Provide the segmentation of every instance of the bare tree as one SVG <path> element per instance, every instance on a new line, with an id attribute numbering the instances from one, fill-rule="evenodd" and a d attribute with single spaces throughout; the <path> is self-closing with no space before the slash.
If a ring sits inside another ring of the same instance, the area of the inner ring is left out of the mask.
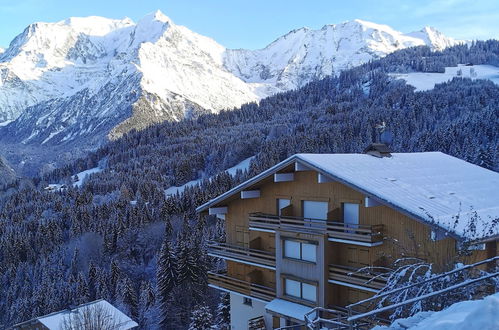
<path id="1" fill-rule="evenodd" d="M 123 324 L 121 321 L 119 316 L 108 308 L 99 304 L 95 304 L 93 305 L 85 306 L 74 311 L 71 311 L 69 315 L 65 317 L 62 323 L 61 330 L 117 330 L 122 328 Z"/>

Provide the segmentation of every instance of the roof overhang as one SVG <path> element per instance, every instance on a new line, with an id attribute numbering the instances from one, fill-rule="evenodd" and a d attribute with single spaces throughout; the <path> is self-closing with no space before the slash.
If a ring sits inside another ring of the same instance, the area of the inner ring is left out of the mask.
<path id="1" fill-rule="evenodd" d="M 265 306 L 265 308 L 269 313 L 283 317 L 290 318 L 299 321 L 305 321 L 305 314 L 309 313 L 313 308 L 313 307 L 303 305 L 286 300 L 282 299 L 274 299 Z"/>
<path id="2" fill-rule="evenodd" d="M 227 199 L 239 193 L 243 190 L 253 186 L 259 182 L 271 176 L 275 173 L 295 163 L 300 163 L 298 167 L 295 166 L 295 170 L 299 167 L 301 171 L 305 167 L 317 172 L 322 175 L 347 186 L 363 194 L 367 197 L 375 200 L 381 204 L 389 207 L 407 216 L 428 226 L 433 229 L 444 230 L 448 236 L 460 241 L 464 241 L 464 238 L 438 225 L 433 223 L 429 220 L 411 212 L 403 208 L 403 206 L 394 204 L 382 198 L 374 191 L 368 191 L 331 173 L 326 170 L 315 165 L 302 158 L 299 157 L 299 154 L 295 154 L 270 168 L 244 182 L 226 192 L 196 208 L 196 212 L 199 213 L 206 211 L 213 206 L 218 205 Z"/>

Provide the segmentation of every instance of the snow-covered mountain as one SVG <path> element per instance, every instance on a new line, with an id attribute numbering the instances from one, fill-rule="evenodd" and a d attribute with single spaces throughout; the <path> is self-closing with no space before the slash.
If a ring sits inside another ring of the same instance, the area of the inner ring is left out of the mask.
<path id="1" fill-rule="evenodd" d="M 12 143 L 55 145 L 68 142 L 84 141 L 90 145 L 98 145 L 104 136 L 116 137 L 132 129 L 140 129 L 163 120 L 178 120 L 204 112 L 215 112 L 236 107 L 279 92 L 300 87 L 309 82 L 403 48 L 419 45 L 428 45 L 435 49 L 442 49 L 457 42 L 430 28 L 407 34 L 396 31 L 387 26 L 357 20 L 335 25 L 327 25 L 318 31 L 305 28 L 292 31 L 261 50 L 229 50 L 214 41 L 175 24 L 159 10 L 135 23 L 128 19 L 116 20 L 99 17 L 72 18 L 56 23 L 33 23 L 15 38 L 4 52 L 0 52 L 0 139 Z"/>
<path id="2" fill-rule="evenodd" d="M 7 184 L 15 180 L 16 176 L 15 172 L 14 171 L 9 165 L 4 158 L 0 157 L 0 186 L 3 185 Z"/>
<path id="3" fill-rule="evenodd" d="M 379 58 L 395 51 L 409 47 L 427 45 L 435 50 L 439 50 L 454 45 L 458 42 L 429 27 L 417 32 L 404 34 L 386 26 L 360 20 L 354 20 L 345 23 L 325 26 L 319 30 L 313 30 L 305 28 L 294 30 L 276 40 L 265 48 L 260 50 L 228 50 L 225 62 L 226 67 L 246 82 L 264 83 L 273 87 L 280 91 L 301 87 L 312 80 L 321 78 L 364 63 L 374 58 Z"/>

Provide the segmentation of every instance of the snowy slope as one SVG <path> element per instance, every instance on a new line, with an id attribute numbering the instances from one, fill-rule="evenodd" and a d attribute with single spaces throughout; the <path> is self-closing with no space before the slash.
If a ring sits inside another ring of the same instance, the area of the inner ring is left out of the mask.
<path id="1" fill-rule="evenodd" d="M 222 56 L 225 49 L 212 40 L 194 33 L 183 27 L 177 26 L 162 13 L 158 12 L 145 17 L 136 24 L 129 19 L 113 20 L 99 17 L 73 18 L 56 23 L 36 23 L 31 25 L 20 35 L 14 39 L 10 46 L 0 58 L 0 122 L 16 120 L 11 126 L 8 135 L 24 143 L 55 143 L 75 140 L 81 136 L 107 133 L 113 130 L 115 137 L 133 128 L 142 128 L 152 123 L 167 120 L 178 120 L 201 111 L 218 111 L 224 108 L 230 108 L 258 99 L 251 87 L 227 71 L 222 65 Z"/>
<path id="2" fill-rule="evenodd" d="M 15 180 L 16 176 L 15 172 L 14 171 L 9 165 L 6 161 L 6 160 L 1 157 L 0 158 L 0 185 L 8 184 L 14 180 Z"/>
<path id="3" fill-rule="evenodd" d="M 421 91 L 430 90 L 434 88 L 436 84 L 447 82 L 455 78 L 487 79 L 499 85 L 499 67 L 488 65 L 474 65 L 470 66 L 460 65 L 457 67 L 446 67 L 444 73 L 414 72 L 403 74 L 391 74 L 392 77 L 405 80 L 410 85 L 414 86 L 417 91 Z"/>
<path id="4" fill-rule="evenodd" d="M 388 327 L 377 326 L 372 330 L 424 330 L 428 329 L 437 330 L 462 330 L 477 329 L 488 330 L 499 329 L 499 293 L 488 296 L 480 300 L 459 302 L 439 312 L 421 312 L 410 318 L 395 320 L 392 325 Z"/>
<path id="5" fill-rule="evenodd" d="M 292 31 L 261 50 L 229 50 L 214 41 L 175 24 L 159 11 L 145 17 L 136 23 L 127 18 L 116 20 L 99 17 L 71 18 L 55 23 L 33 23 L 17 36 L 0 56 L 0 138 L 12 143 L 59 145 L 63 143 L 98 145 L 105 136 L 116 138 L 132 129 L 142 129 L 151 124 L 167 120 L 178 120 L 205 112 L 215 112 L 240 106 L 278 92 L 296 88 L 317 79 L 406 47 L 421 45 L 428 45 L 435 49 L 441 49 L 457 42 L 428 27 L 417 33 L 404 34 L 385 26 L 358 20 L 335 25 L 326 25 L 321 30 L 300 29 Z"/>
<path id="6" fill-rule="evenodd" d="M 424 28 L 422 31 L 404 34 L 386 26 L 360 20 L 354 20 L 345 23 L 325 26 L 319 30 L 313 30 L 305 28 L 294 30 L 279 38 L 263 49 L 254 51 L 248 50 L 228 50 L 225 59 L 226 66 L 244 80 L 251 83 L 261 83 L 266 91 L 282 91 L 300 87 L 312 80 L 321 78 L 364 63 L 374 58 L 379 58 L 395 51 L 408 47 L 426 45 L 431 46 L 435 51 L 454 45 L 458 42 L 446 36 L 431 28 Z"/>
<path id="7" fill-rule="evenodd" d="M 177 194 L 182 194 L 186 188 L 195 186 L 201 183 L 203 179 L 195 179 L 197 180 L 192 180 L 188 182 L 181 186 L 174 186 L 167 188 L 164 192 L 166 197 L 171 196 Z M 253 156 L 242 161 L 234 166 L 230 168 L 225 170 L 229 175 L 234 176 L 236 175 L 238 170 L 244 171 L 249 169 L 251 161 L 255 157 Z"/>

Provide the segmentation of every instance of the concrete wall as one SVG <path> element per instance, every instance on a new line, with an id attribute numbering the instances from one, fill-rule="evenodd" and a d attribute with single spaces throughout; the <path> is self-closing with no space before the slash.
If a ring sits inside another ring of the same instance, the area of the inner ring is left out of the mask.
<path id="1" fill-rule="evenodd" d="M 231 309 L 230 313 L 231 321 L 231 329 L 236 330 L 248 330 L 248 320 L 257 317 L 261 316 L 265 316 L 266 325 L 268 329 L 272 329 L 272 317 L 266 313 L 265 308 L 266 303 L 261 302 L 254 299 L 252 299 L 252 306 L 250 306 L 243 304 L 243 296 L 231 293 L 230 294 L 230 305 Z"/>

